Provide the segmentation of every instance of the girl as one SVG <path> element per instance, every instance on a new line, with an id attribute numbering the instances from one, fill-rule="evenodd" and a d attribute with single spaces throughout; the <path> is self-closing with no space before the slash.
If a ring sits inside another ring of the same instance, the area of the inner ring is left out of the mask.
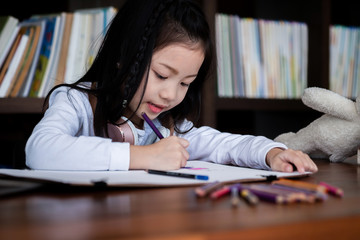
<path id="1" fill-rule="evenodd" d="M 294 166 L 299 172 L 310 171 L 317 172 L 317 167 L 307 155 L 301 152 L 287 149 L 285 145 L 273 141 L 264 137 L 223 133 L 209 127 L 196 128 L 193 124 L 199 117 L 202 85 L 214 68 L 214 52 L 208 25 L 200 8 L 190 0 L 131 0 L 126 2 L 114 18 L 109 28 L 95 60 L 85 75 L 74 84 L 64 84 L 57 86 L 50 91 L 45 101 L 47 109 L 42 119 L 34 129 L 26 145 L 26 162 L 28 167 L 35 169 L 68 170 L 112 170 L 149 169 L 172 170 L 185 166 L 187 160 L 201 160 L 234 165 L 291 172 Z M 159 140 L 148 124 L 144 124 L 142 113 L 146 113 L 166 138 Z"/>

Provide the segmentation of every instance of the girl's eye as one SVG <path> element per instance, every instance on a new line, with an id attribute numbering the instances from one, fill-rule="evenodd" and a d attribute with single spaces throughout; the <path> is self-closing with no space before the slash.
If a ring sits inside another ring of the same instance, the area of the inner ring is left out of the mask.
<path id="1" fill-rule="evenodd" d="M 165 77 L 156 72 L 155 73 L 156 77 L 162 80 L 164 80 L 168 78 L 166 77 Z"/>
<path id="2" fill-rule="evenodd" d="M 185 87 L 189 87 L 190 85 L 191 84 L 183 83 L 182 81 L 181 85 Z"/>

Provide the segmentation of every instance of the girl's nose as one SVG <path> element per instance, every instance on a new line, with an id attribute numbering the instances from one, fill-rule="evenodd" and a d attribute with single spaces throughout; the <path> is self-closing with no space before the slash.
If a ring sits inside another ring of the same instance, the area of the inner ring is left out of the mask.
<path id="1" fill-rule="evenodd" d="M 173 100 L 175 99 L 177 94 L 176 89 L 176 88 L 171 86 L 167 86 L 167 87 L 162 88 L 160 92 L 160 97 L 169 101 L 169 100 Z"/>

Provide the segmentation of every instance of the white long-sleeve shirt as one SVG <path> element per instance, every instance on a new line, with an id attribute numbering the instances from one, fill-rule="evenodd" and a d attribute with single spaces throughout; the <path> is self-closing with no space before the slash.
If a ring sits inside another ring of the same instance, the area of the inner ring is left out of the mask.
<path id="1" fill-rule="evenodd" d="M 64 87 L 60 87 L 53 92 L 49 100 L 49 107 L 41 120 L 35 127 L 26 145 L 26 165 L 32 169 L 61 170 L 128 170 L 130 159 L 130 144 L 125 142 L 114 142 L 109 138 L 95 136 L 93 125 L 93 112 L 87 94 L 73 89 L 69 91 Z M 175 133 L 175 135 L 187 139 L 190 144 L 187 150 L 190 156 L 189 160 L 201 160 L 224 164 L 231 164 L 261 169 L 270 169 L 265 160 L 267 152 L 274 147 L 286 148 L 286 146 L 261 136 L 243 135 L 226 133 L 222 133 L 212 128 L 204 126 L 199 128 L 195 128 L 184 134 Z M 178 128 L 185 130 L 192 126 L 192 122 L 185 120 Z M 138 130 L 140 136 L 144 130 Z"/>

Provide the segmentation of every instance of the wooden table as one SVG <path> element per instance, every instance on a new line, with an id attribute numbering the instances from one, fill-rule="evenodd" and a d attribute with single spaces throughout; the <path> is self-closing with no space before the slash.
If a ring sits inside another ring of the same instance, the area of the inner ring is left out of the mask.
<path id="1" fill-rule="evenodd" d="M 8 240 L 21 239 L 77 239 L 179 239 L 189 239 L 193 240 L 212 239 L 354 239 L 360 239 L 360 167 L 353 161 L 342 163 L 330 163 L 324 160 L 317 160 L 319 172 L 308 177 L 301 179 L 310 182 L 326 181 L 343 189 L 345 194 L 343 198 L 330 197 L 325 201 L 312 204 L 302 203 L 283 205 L 261 202 L 257 207 L 252 207 L 243 202 L 236 208 L 232 207 L 228 196 L 214 201 L 208 198 L 197 198 L 194 193 L 194 187 L 157 188 L 132 188 L 102 189 L 71 187 L 53 185 L 27 193 L 10 196 L 0 199 L 0 239 Z"/>

